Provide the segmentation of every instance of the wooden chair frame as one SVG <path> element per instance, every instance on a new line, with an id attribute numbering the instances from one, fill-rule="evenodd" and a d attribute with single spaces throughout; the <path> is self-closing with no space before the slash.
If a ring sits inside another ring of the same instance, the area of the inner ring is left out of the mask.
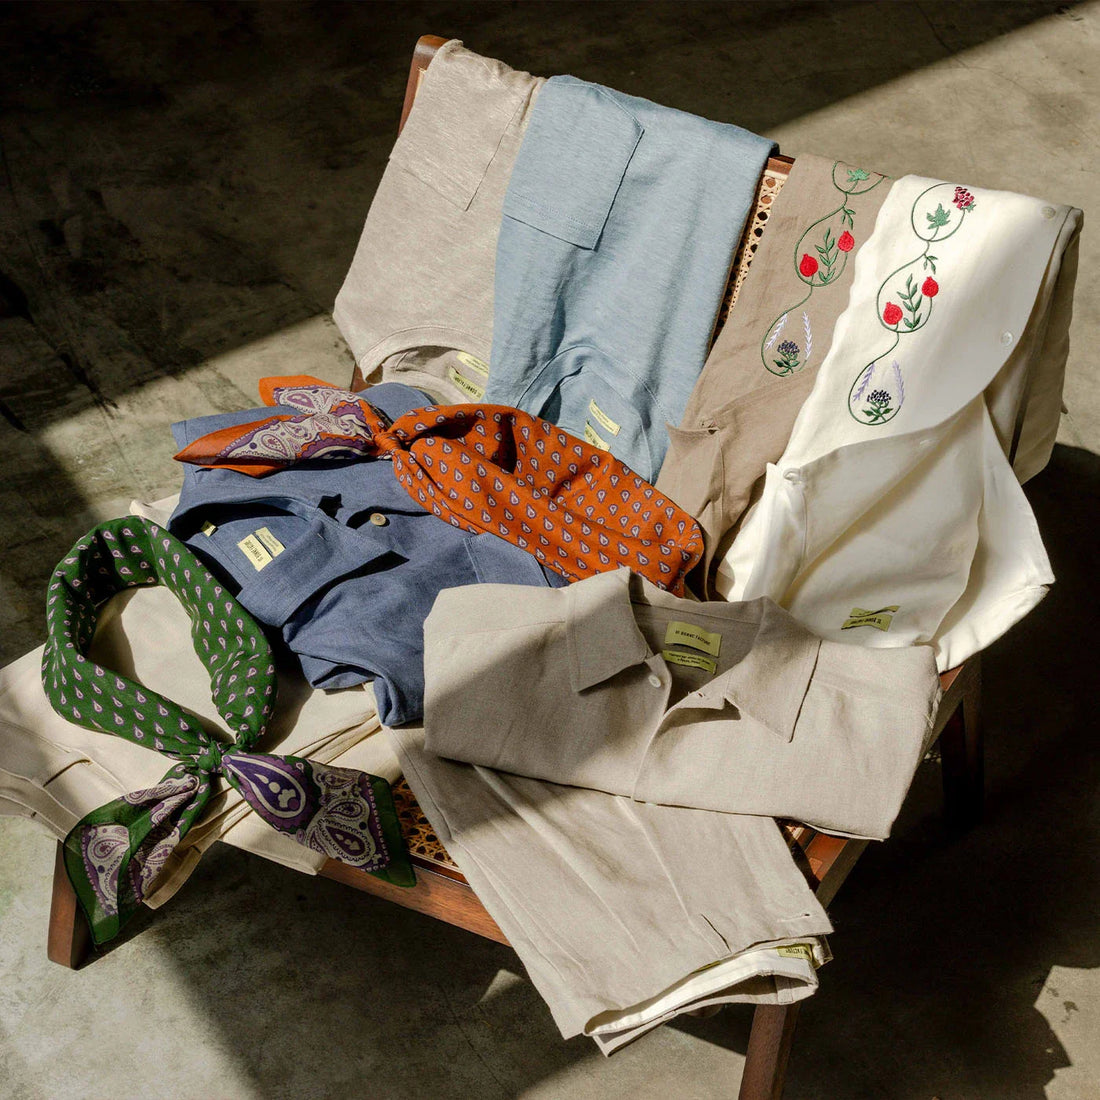
<path id="1" fill-rule="evenodd" d="M 946 819 L 953 827 L 967 828 L 981 818 L 983 794 L 983 737 L 980 712 L 980 662 L 974 657 L 965 664 L 940 676 L 944 693 L 932 739 L 940 748 Z M 393 886 L 372 875 L 333 860 L 326 862 L 319 874 L 508 946 L 506 937 L 457 869 L 414 854 L 418 882 L 411 888 Z M 780 1100 L 800 1004 L 756 1006 L 754 1012 L 738 1100 Z M 784 823 L 785 833 L 814 891 L 825 906 L 831 901 L 869 842 L 835 837 L 796 823 Z M 89 955 L 90 936 L 65 870 L 62 844 L 57 844 L 47 946 L 49 960 L 76 970 Z M 400 123 L 404 127 L 421 79 L 437 49 L 447 40 L 425 35 L 416 43 Z M 770 158 L 767 170 L 785 177 L 793 161 L 784 157 Z"/>

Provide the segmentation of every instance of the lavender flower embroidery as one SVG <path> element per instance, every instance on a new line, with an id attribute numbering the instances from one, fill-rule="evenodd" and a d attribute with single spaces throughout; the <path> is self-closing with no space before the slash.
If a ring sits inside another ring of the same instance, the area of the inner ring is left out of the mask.
<path id="1" fill-rule="evenodd" d="M 776 349 L 778 357 L 773 360 L 776 368 L 775 374 L 787 375 L 799 368 L 800 349 L 797 343 L 789 339 L 780 343 Z"/>

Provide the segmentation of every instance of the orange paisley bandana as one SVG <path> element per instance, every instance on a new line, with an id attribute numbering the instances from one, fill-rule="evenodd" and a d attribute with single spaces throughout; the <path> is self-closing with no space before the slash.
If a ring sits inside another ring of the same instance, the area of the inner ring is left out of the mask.
<path id="1" fill-rule="evenodd" d="M 174 458 L 197 465 L 226 467 L 257 478 L 297 462 L 367 456 L 391 458 L 397 478 L 415 501 L 437 516 L 470 533 L 493 533 L 524 549 L 570 581 L 625 566 L 680 596 L 685 575 L 702 556 L 702 538 L 695 520 L 609 454 L 564 433 L 553 424 L 511 407 L 491 405 L 424 406 L 391 422 L 359 395 L 306 376 L 263 378 L 259 388 L 264 403 L 299 410 L 297 415 L 282 414 L 207 434 L 180 451 Z"/>

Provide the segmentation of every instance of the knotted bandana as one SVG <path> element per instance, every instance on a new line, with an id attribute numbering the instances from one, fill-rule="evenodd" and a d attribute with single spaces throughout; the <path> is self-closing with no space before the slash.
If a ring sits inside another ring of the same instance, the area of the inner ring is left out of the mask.
<path id="1" fill-rule="evenodd" d="M 696 521 L 610 454 L 568 435 L 549 422 L 508 406 L 482 405 L 425 406 L 391 422 L 359 395 L 306 376 L 263 378 L 259 388 L 264 403 L 302 410 L 299 415 L 282 414 L 209 433 L 176 454 L 176 459 L 194 464 L 225 467 L 256 477 L 308 460 L 374 456 L 392 459 L 399 480 L 414 500 L 441 518 L 470 533 L 492 533 L 524 549 L 571 581 L 624 566 L 680 596 L 685 575 L 703 554 L 702 538 Z"/>
<path id="2" fill-rule="evenodd" d="M 156 786 L 125 795 L 88 814 L 70 831 L 64 843 L 66 868 L 98 945 L 112 938 L 140 905 L 159 870 L 199 817 L 216 789 L 215 777 L 221 775 L 265 821 L 309 848 L 405 886 L 416 881 L 406 855 L 388 783 L 379 777 L 287 756 L 250 752 L 264 733 L 275 704 L 276 678 L 270 645 L 255 621 L 178 540 L 151 522 L 131 516 L 101 524 L 82 537 L 56 569 L 49 585 L 47 608 L 48 639 L 41 668 L 45 694 L 55 710 L 69 721 L 149 747 L 179 760 Z M 86 658 L 95 631 L 100 603 L 128 587 L 165 584 L 189 611 L 194 647 L 209 671 L 214 702 L 234 737 L 232 745 L 215 741 L 192 715 L 168 699 Z"/>

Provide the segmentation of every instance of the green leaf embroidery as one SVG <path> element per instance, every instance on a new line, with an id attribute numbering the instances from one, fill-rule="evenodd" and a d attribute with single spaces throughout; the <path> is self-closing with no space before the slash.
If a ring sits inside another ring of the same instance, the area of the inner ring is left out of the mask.
<path id="1" fill-rule="evenodd" d="M 938 204 L 935 212 L 931 214 L 926 215 L 930 228 L 939 228 L 944 227 L 949 223 L 950 215 L 944 208 L 942 204 Z"/>
<path id="2" fill-rule="evenodd" d="M 848 181 L 854 183 L 869 179 L 869 173 L 861 168 L 857 168 L 848 170 Z"/>

